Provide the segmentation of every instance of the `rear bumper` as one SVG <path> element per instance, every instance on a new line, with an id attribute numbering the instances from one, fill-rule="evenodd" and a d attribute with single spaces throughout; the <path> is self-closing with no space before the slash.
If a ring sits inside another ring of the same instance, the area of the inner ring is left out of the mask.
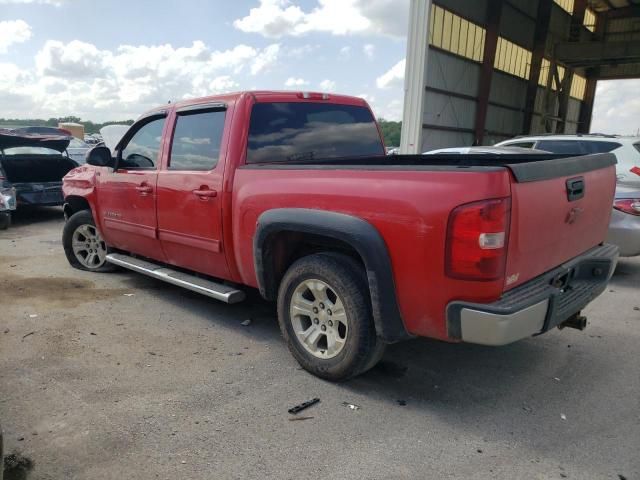
<path id="1" fill-rule="evenodd" d="M 62 205 L 64 201 L 62 190 L 62 182 L 53 182 L 37 183 L 16 183 L 12 185 L 16 188 L 17 206 L 27 205 L 40 206 L 53 206 Z"/>
<path id="2" fill-rule="evenodd" d="M 544 274 L 504 294 L 500 300 L 490 304 L 478 304 L 466 302 L 451 302 L 447 308 L 447 325 L 450 338 L 470 343 L 497 346 L 508 344 L 524 338 L 543 333 L 559 325 L 577 313 L 604 291 L 615 269 L 619 255 L 617 246 L 606 244 L 595 248 Z"/>

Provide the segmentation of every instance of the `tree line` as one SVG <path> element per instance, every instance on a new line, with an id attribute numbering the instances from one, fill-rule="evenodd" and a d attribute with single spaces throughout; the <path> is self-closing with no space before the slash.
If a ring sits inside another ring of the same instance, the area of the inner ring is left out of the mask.
<path id="1" fill-rule="evenodd" d="M 46 126 L 57 127 L 59 123 L 78 123 L 84 125 L 85 132 L 89 134 L 98 133 L 101 128 L 106 125 L 116 124 L 131 125 L 134 120 L 114 121 L 99 123 L 82 120 L 78 117 L 72 116 L 52 118 L 47 120 L 41 119 L 10 119 L 0 118 L 0 127 L 40 126 Z M 389 147 L 394 146 L 396 147 L 400 145 L 400 139 L 402 122 L 392 121 L 388 121 L 384 119 L 378 119 L 386 145 Z"/>
<path id="2" fill-rule="evenodd" d="M 97 123 L 90 121 L 86 121 L 82 120 L 78 117 L 72 116 L 67 117 L 51 118 L 47 120 L 41 119 L 10 119 L 0 118 L 0 127 L 44 126 L 57 127 L 59 123 L 76 123 L 84 125 L 85 133 L 91 134 L 98 133 L 101 128 L 106 125 L 118 124 L 125 125 L 130 125 L 135 121 L 131 120 L 117 121 L 112 121 L 101 123 Z"/>

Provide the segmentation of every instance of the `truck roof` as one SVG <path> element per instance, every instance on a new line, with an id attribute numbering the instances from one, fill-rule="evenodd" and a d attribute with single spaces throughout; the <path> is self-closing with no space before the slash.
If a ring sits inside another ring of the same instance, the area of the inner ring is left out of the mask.
<path id="1" fill-rule="evenodd" d="M 284 102 L 307 101 L 321 101 L 329 103 L 340 104 L 364 106 L 368 106 L 367 102 L 362 98 L 358 97 L 324 92 L 294 91 L 249 90 L 221 94 L 184 100 L 166 105 L 159 106 L 144 113 L 142 117 L 171 108 L 178 108 L 207 103 L 220 102 L 233 103 L 243 96 L 248 95 L 253 96 L 257 102 Z"/>

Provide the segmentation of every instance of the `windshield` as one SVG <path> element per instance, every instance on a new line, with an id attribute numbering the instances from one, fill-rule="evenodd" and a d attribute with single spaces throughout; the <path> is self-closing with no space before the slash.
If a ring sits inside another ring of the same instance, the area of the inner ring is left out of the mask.
<path id="1" fill-rule="evenodd" d="M 17 155 L 54 155 L 59 156 L 60 152 L 56 151 L 56 150 L 43 147 L 11 147 L 3 150 L 3 154 L 6 156 Z"/>
<path id="2" fill-rule="evenodd" d="M 74 137 L 75 138 L 72 138 L 69 144 L 68 148 L 88 148 L 88 145 L 84 142 Z"/>
<path id="3" fill-rule="evenodd" d="M 254 105 L 251 118 L 248 144 L 247 163 L 276 163 L 376 155 L 386 155 L 374 118 L 368 108 L 359 106 L 301 102 L 299 103 L 263 103 Z"/>

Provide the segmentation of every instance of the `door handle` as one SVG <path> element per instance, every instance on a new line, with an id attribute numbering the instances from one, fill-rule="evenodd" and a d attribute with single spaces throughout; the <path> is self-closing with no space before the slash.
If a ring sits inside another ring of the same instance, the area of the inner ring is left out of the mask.
<path id="1" fill-rule="evenodd" d="M 141 185 L 135 187 L 138 192 L 142 195 L 146 195 L 150 193 L 152 193 L 153 190 L 151 186 L 145 184 L 141 184 Z"/>
<path id="2" fill-rule="evenodd" d="M 216 190 L 204 189 L 202 187 L 199 189 L 193 190 L 193 193 L 197 196 L 203 199 L 212 198 L 217 196 L 217 192 Z"/>

